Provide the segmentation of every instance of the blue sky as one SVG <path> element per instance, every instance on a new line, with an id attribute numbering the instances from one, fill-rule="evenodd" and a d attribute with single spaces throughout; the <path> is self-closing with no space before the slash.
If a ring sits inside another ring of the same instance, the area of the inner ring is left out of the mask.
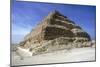
<path id="1" fill-rule="evenodd" d="M 24 36 L 28 34 L 33 28 L 35 28 L 38 23 L 41 23 L 39 22 L 45 18 L 43 17 L 45 17 L 51 12 L 55 10 L 57 10 L 62 14 L 66 16 L 70 19 L 74 21 L 75 23 L 83 28 L 83 30 L 90 34 L 91 38 L 94 39 L 95 39 L 95 32 L 96 16 L 96 7 L 94 6 L 88 6 L 84 5 L 86 6 L 80 5 L 72 5 L 56 4 L 49 4 L 43 3 L 31 2 L 27 2 L 13 1 L 12 4 L 11 8 L 12 14 L 11 13 L 12 17 L 12 41 L 13 43 L 17 43 L 21 41 L 22 39 L 23 41 Z"/>

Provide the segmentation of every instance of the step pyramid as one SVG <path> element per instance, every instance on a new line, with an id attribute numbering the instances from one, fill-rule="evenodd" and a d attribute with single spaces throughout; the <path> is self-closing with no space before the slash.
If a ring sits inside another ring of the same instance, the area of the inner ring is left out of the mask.
<path id="1" fill-rule="evenodd" d="M 24 48 L 28 48 L 32 46 L 34 44 L 35 44 L 34 46 L 44 45 L 43 44 L 43 43 L 49 41 L 49 40 L 53 40 L 58 38 L 63 37 L 67 38 L 68 40 L 72 40 L 72 42 L 86 42 L 91 40 L 91 39 L 88 33 L 86 32 L 79 26 L 73 21 L 71 20 L 67 17 L 63 15 L 59 12 L 56 10 L 51 12 L 47 15 L 49 16 L 47 16 L 39 23 L 35 29 L 32 29 L 32 30 L 29 34 L 25 36 L 24 41 L 23 40 L 20 44 L 20 46 Z"/>

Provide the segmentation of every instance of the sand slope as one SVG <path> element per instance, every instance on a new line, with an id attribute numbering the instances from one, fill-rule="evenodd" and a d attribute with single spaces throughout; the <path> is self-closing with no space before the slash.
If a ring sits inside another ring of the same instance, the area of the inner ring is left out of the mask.
<path id="1" fill-rule="evenodd" d="M 87 61 L 94 61 L 95 59 L 95 48 L 87 47 L 85 48 L 77 48 L 69 50 L 64 49 L 64 50 L 55 51 L 53 52 L 44 54 L 32 56 L 30 57 L 24 57 L 22 61 L 19 56 L 14 52 L 12 52 L 12 56 L 13 54 L 12 59 L 12 65 L 25 65 L 36 64 L 40 64 L 53 63 L 68 62 L 72 62 Z"/>

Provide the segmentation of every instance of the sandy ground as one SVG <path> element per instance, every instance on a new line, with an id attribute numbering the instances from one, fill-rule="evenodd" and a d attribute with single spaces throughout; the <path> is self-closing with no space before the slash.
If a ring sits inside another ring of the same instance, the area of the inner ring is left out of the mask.
<path id="1" fill-rule="evenodd" d="M 88 61 L 94 61 L 95 59 L 95 48 L 92 48 L 89 47 L 85 48 L 77 48 L 70 50 L 63 49 L 65 50 L 56 51 L 49 53 L 38 55 L 33 56 L 29 57 L 24 57 L 23 59 L 19 58 L 21 57 L 19 56 L 14 52 L 12 52 L 12 61 L 11 59 L 12 63 L 12 66 L 17 65 L 28 65 L 32 64 L 30 65 L 35 64 L 40 64 L 53 63 L 68 62 L 73 62 Z"/>

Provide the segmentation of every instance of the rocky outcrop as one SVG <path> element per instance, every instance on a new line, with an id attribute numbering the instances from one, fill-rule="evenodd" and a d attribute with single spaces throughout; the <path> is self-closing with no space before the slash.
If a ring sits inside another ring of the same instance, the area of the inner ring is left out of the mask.
<path id="1" fill-rule="evenodd" d="M 48 16 L 44 18 L 44 20 L 39 23 L 36 28 L 31 31 L 20 44 L 20 47 L 25 49 L 29 49 L 29 52 L 30 50 L 33 54 L 37 54 L 43 52 L 47 52 L 55 50 L 64 49 L 66 48 L 67 49 L 78 47 L 86 47 L 91 46 L 86 44 L 86 43 L 90 41 L 91 41 L 91 39 L 88 33 L 84 31 L 83 30 L 81 27 L 76 24 L 74 24 L 76 23 L 68 18 L 69 17 L 64 16 L 57 11 L 52 11 L 54 12 L 51 12 Z"/>

